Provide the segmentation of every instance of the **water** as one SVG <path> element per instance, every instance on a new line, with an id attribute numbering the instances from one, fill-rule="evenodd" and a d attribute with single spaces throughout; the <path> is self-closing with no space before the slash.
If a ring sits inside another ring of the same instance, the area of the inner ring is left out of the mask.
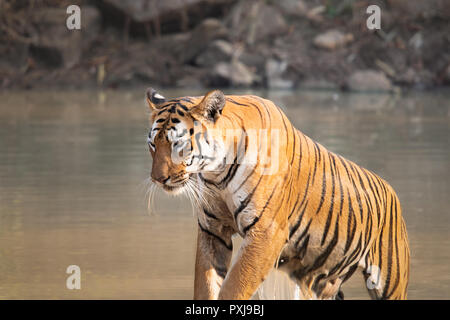
<path id="1" fill-rule="evenodd" d="M 148 117 L 143 98 L 144 89 L 124 92 L 50 92 L 5 92 L 0 94 L 0 299 L 188 299 L 192 298 L 195 251 L 196 223 L 187 199 L 170 197 L 157 193 L 156 213 L 149 216 L 145 199 L 145 181 L 150 171 L 150 160 L 146 143 Z M 350 95 L 328 92 L 277 92 L 255 91 L 251 93 L 267 97 L 280 105 L 297 128 L 330 149 L 374 171 L 390 182 L 400 196 L 411 244 L 411 275 L 409 293 L 410 299 L 450 299 L 450 220 L 449 216 L 450 172 L 450 92 L 418 93 L 404 96 L 366 95 Z M 347 299 L 367 299 L 362 277 L 354 277 L 343 287 Z M 78 265 L 81 269 L 81 290 L 67 290 L 66 284 L 68 265 Z M 200 91 L 168 91 L 163 92 L 166 96 L 201 95 Z"/>

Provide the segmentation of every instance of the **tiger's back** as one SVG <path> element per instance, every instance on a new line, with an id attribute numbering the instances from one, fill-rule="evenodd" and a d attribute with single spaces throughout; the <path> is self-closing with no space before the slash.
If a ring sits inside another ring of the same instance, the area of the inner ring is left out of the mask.
<path id="1" fill-rule="evenodd" d="M 282 254 L 280 267 L 286 270 L 299 284 L 304 296 L 310 298 L 336 298 L 340 287 L 358 268 L 362 269 L 366 281 L 366 285 L 372 298 L 383 299 L 405 299 L 409 274 L 409 251 L 407 235 L 398 198 L 391 186 L 377 175 L 329 151 L 301 133 L 297 132 L 302 142 L 300 154 L 308 155 L 308 160 L 300 162 L 300 167 L 304 164 L 309 168 L 301 173 L 297 183 L 300 188 L 289 218 L 289 242 Z"/>

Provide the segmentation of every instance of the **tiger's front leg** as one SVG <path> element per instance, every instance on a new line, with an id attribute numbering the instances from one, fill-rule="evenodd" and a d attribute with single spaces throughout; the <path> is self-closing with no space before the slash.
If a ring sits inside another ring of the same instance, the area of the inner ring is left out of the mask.
<path id="1" fill-rule="evenodd" d="M 252 229 L 247 232 L 235 262 L 229 271 L 222 285 L 219 295 L 219 299 L 233 300 L 242 299 L 250 299 L 267 276 L 269 272 L 274 266 L 287 239 L 288 234 L 287 229 L 281 228 L 274 222 L 267 226 L 263 226 L 263 223 L 255 225 Z"/>
<path id="2" fill-rule="evenodd" d="M 199 220 L 197 243 L 197 248 L 195 270 L 194 293 L 194 299 L 217 299 L 222 283 L 226 276 L 231 259 L 232 253 L 232 242 L 231 238 L 232 232 L 226 229 L 219 229 L 211 228 L 211 230 L 203 226 Z"/>

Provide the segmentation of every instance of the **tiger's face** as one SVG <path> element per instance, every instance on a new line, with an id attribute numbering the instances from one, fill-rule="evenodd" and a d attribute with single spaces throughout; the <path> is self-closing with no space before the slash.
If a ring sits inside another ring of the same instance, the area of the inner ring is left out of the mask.
<path id="1" fill-rule="evenodd" d="M 221 149 L 221 144 L 210 134 L 217 119 L 220 115 L 225 102 L 225 98 L 222 92 L 218 91 L 209 92 L 200 102 L 200 99 L 183 98 L 168 101 L 152 88 L 147 90 L 146 98 L 152 112 L 151 119 L 151 126 L 148 136 L 148 146 L 153 160 L 151 176 L 153 182 L 162 187 L 166 192 L 176 194 L 181 193 L 193 174 L 206 171 L 215 170 L 219 164 L 217 155 Z"/>

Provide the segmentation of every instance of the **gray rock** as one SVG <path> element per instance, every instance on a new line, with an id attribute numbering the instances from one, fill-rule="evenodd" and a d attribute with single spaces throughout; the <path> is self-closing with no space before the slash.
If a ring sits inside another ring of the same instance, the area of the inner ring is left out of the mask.
<path id="1" fill-rule="evenodd" d="M 393 87 L 390 80 L 386 77 L 384 73 L 378 71 L 370 70 L 355 71 L 349 78 L 346 85 L 348 89 L 352 91 L 375 92 L 388 92 L 393 91 Z"/>
<path id="2" fill-rule="evenodd" d="M 205 51 L 209 44 L 218 39 L 226 39 L 228 36 L 228 31 L 222 23 L 216 19 L 210 18 L 205 20 L 198 26 L 193 30 L 185 43 L 184 49 L 181 53 L 182 55 L 181 59 L 184 63 L 189 62 L 193 60 L 200 54 Z"/>
<path id="3" fill-rule="evenodd" d="M 209 67 L 213 66 L 219 62 L 230 62 L 232 58 L 233 54 L 233 48 L 232 44 L 224 40 L 216 40 L 209 44 L 206 50 L 199 55 L 196 59 L 196 64 L 203 67 Z"/>
<path id="4" fill-rule="evenodd" d="M 274 5 L 279 8 L 284 15 L 298 17 L 302 17 L 308 14 L 308 9 L 304 1 L 300 0 L 277 0 L 279 1 L 274 1 Z"/>
<path id="5" fill-rule="evenodd" d="M 246 52 L 248 51 L 244 51 L 239 54 L 238 59 L 238 60 L 254 70 L 256 70 L 256 73 L 260 74 L 264 74 L 265 66 L 265 60 L 264 54 L 261 54 L 261 52 L 254 53 Z"/>
<path id="6" fill-rule="evenodd" d="M 337 30 L 330 30 L 326 32 L 321 34 L 320 34 L 315 37 L 313 41 L 314 45 L 320 48 L 329 50 L 333 50 L 346 45 L 354 40 L 353 35 L 349 33 L 345 34 Z"/>
<path id="7" fill-rule="evenodd" d="M 283 16 L 278 8 L 268 5 L 264 1 L 251 0 L 247 1 L 241 1 L 236 4 L 225 18 L 225 22 L 230 31 L 231 39 L 237 41 L 243 41 L 250 45 L 254 44 L 258 41 L 273 36 L 281 34 L 287 30 L 288 26 Z"/>
<path id="8" fill-rule="evenodd" d="M 254 84 L 258 81 L 258 77 L 246 66 L 242 63 L 236 60 L 235 60 L 230 63 L 222 62 L 218 63 L 214 68 L 212 73 L 213 77 L 216 77 L 216 81 L 224 83 L 231 86 L 238 87 L 246 87 L 250 86 Z"/>

